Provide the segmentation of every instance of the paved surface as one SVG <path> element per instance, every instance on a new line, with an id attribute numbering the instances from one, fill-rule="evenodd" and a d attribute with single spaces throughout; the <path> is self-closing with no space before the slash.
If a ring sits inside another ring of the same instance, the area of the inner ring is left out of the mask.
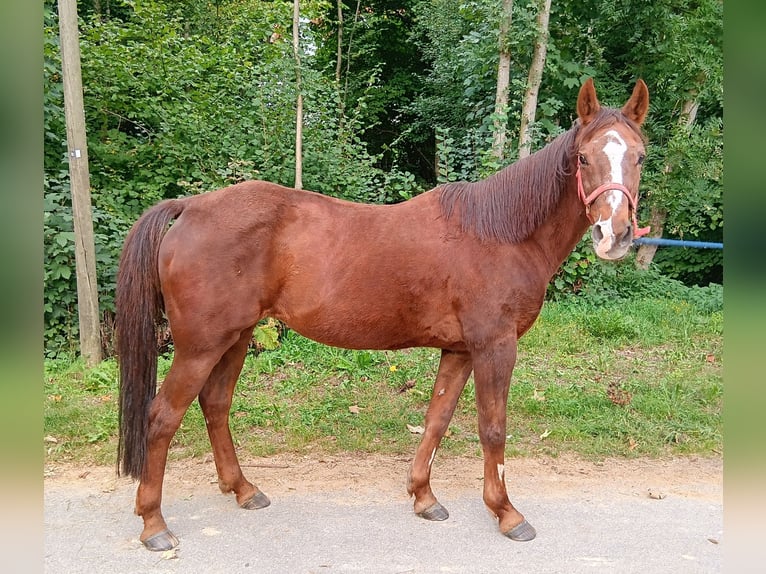
<path id="1" fill-rule="evenodd" d="M 105 490 L 102 484 L 45 481 L 45 572 L 66 574 L 87 573 L 322 573 L 351 572 L 382 573 L 483 573 L 506 572 L 539 573 L 712 573 L 721 571 L 723 536 L 722 484 L 667 484 L 664 499 L 651 499 L 642 485 L 611 484 L 604 488 L 539 489 L 545 478 L 529 477 L 512 491 L 512 499 L 538 531 L 537 539 L 523 544 L 504 539 L 483 505 L 479 489 L 450 490 L 439 498 L 452 514 L 446 522 L 430 523 L 413 515 L 407 494 L 375 489 L 374 480 L 366 488 L 334 486 L 326 492 L 285 489 L 270 494 L 267 483 L 260 484 L 273 500 L 269 508 L 250 512 L 237 508 L 232 497 L 222 495 L 214 484 L 198 484 L 192 488 L 166 487 L 162 508 L 170 527 L 181 541 L 175 552 L 153 553 L 145 550 L 137 539 L 142 521 L 132 514 L 135 483 L 121 479 Z"/>

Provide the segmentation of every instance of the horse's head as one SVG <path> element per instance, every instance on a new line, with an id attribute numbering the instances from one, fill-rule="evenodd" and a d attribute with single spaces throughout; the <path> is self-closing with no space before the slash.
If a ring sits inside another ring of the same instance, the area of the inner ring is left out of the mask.
<path id="1" fill-rule="evenodd" d="M 578 193 L 585 206 L 587 215 L 592 224 L 592 237 L 595 251 L 599 257 L 606 259 L 619 259 L 626 254 L 634 238 L 645 233 L 648 229 L 638 230 L 636 222 L 636 211 L 641 170 L 645 155 L 644 141 L 639 128 L 647 114 L 649 103 L 648 90 L 645 83 L 639 79 L 630 98 L 620 111 L 602 107 L 597 98 L 592 79 L 588 79 L 580 90 L 577 103 L 577 111 L 581 126 L 577 141 L 577 173 Z"/>

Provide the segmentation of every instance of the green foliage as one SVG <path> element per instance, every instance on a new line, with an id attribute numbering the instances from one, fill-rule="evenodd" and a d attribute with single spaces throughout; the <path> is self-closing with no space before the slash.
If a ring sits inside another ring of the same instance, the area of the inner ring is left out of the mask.
<path id="1" fill-rule="evenodd" d="M 600 272 L 606 272 L 594 252 L 587 233 L 580 241 L 572 252 L 559 269 L 548 286 L 547 297 L 554 299 L 559 298 L 560 296 L 579 292 L 590 279 Z"/>
<path id="2" fill-rule="evenodd" d="M 279 345 L 279 341 L 280 331 L 276 320 L 270 318 L 255 327 L 253 338 L 258 348 L 266 350 L 275 350 Z"/>
<path id="3" fill-rule="evenodd" d="M 434 171 L 437 181 L 444 181 L 452 177 L 444 172 L 445 157 L 449 152 L 450 170 L 455 173 L 455 179 L 473 180 L 479 177 L 484 152 L 491 148 L 497 62 L 498 15 L 496 4 L 448 0 L 444 2 L 421 2 L 416 9 L 419 15 L 413 35 L 425 58 L 431 64 L 422 91 L 409 108 L 415 116 L 415 121 L 405 131 L 404 137 L 423 145 L 432 139 L 432 129 L 436 132 L 436 151 L 439 162 Z M 508 100 L 518 99 L 519 89 L 514 89 Z"/>
<path id="4" fill-rule="evenodd" d="M 422 79 L 426 66 L 419 54 L 417 46 L 408 40 L 416 15 L 415 0 L 392 2 L 388 0 L 369 0 L 359 4 L 352 2 L 342 3 L 343 15 L 341 57 L 341 77 L 336 84 L 338 18 L 336 2 L 325 2 L 320 16 L 311 19 L 309 28 L 314 35 L 316 45 L 315 68 L 321 70 L 327 80 L 337 85 L 338 96 L 344 109 L 357 109 L 357 118 L 366 128 L 363 135 L 363 141 L 370 154 L 376 157 L 376 166 L 387 172 L 400 170 L 420 174 L 424 158 L 421 151 L 399 136 L 403 127 L 411 124 L 412 116 L 406 105 L 421 91 Z M 363 107 L 357 106 L 361 99 L 365 101 Z"/>
<path id="5" fill-rule="evenodd" d="M 55 361 L 45 361 L 45 378 L 44 426 L 46 434 L 46 453 L 48 457 L 64 460 L 76 457 L 82 449 L 89 449 L 94 461 L 101 464 L 113 463 L 116 444 L 117 412 L 117 377 L 116 362 L 107 361 L 91 369 L 86 369 L 81 361 L 71 361 L 61 358 Z"/>
<path id="6" fill-rule="evenodd" d="M 412 173 L 395 170 L 386 174 L 385 182 L 383 187 L 386 193 L 385 203 L 394 203 L 407 200 L 418 194 L 422 190 L 415 177 Z"/>
<path id="7" fill-rule="evenodd" d="M 694 306 L 702 313 L 723 312 L 723 288 L 722 284 L 712 283 L 704 287 L 695 285 L 689 286 L 654 267 L 647 270 L 637 269 L 633 256 L 629 256 L 624 260 L 616 262 L 605 262 L 596 258 L 585 238 L 563 266 L 549 286 L 548 299 L 558 301 L 581 300 L 593 305 L 604 305 L 618 301 L 629 301 L 634 298 L 644 298 L 653 300 L 684 301 Z"/>
<path id="8" fill-rule="evenodd" d="M 652 202 L 667 214 L 664 234 L 669 237 L 682 239 L 723 242 L 723 126 L 721 118 L 715 116 L 704 123 L 697 123 L 691 129 L 679 128 L 673 132 L 667 146 L 666 162 L 673 168 L 665 172 L 652 189 Z M 721 250 L 679 249 L 658 251 L 653 262 L 663 272 L 688 284 L 704 284 L 723 281 L 723 254 Z"/>
<path id="9" fill-rule="evenodd" d="M 75 352 L 74 343 L 78 340 L 77 321 L 77 297 L 74 270 L 74 237 L 72 215 L 68 195 L 59 182 L 46 177 L 45 182 L 44 215 L 44 250 L 46 264 L 44 270 L 44 314 L 46 353 Z"/>

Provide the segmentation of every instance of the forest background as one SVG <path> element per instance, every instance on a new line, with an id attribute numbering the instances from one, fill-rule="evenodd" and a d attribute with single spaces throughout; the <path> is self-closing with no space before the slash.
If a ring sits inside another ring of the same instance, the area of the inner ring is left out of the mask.
<path id="1" fill-rule="evenodd" d="M 723 241 L 723 8 L 721 0 L 512 1 L 508 0 L 301 1 L 296 36 L 293 32 L 294 2 L 234 0 L 86 0 L 79 3 L 83 82 L 104 351 L 110 355 L 114 281 L 119 251 L 127 230 L 144 209 L 161 199 L 205 191 L 250 178 L 266 179 L 356 201 L 387 203 L 402 201 L 445 181 L 479 179 L 539 148 L 572 125 L 577 91 L 586 77 L 594 77 L 602 103 L 620 105 L 639 76 L 650 86 L 651 108 L 645 129 L 650 143 L 642 183 L 641 222 L 648 221 L 663 237 Z M 44 150 L 45 348 L 47 357 L 76 353 L 78 334 L 74 247 L 56 2 L 44 0 Z M 653 271 L 690 286 L 723 283 L 723 264 L 720 250 L 662 249 L 647 256 Z M 620 266 L 603 267 L 583 241 L 553 281 L 548 297 L 558 298 L 600 287 L 620 273 Z M 304 108 L 299 122 L 295 116 L 299 94 Z M 303 146 L 296 165 L 296 140 Z"/>

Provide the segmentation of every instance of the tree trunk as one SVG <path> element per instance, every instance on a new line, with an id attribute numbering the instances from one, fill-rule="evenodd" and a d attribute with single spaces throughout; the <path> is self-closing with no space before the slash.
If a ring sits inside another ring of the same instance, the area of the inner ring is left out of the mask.
<path id="1" fill-rule="evenodd" d="M 92 218 L 87 146 L 82 86 L 76 0 L 58 0 L 62 71 L 69 164 L 75 243 L 75 256 L 80 344 L 80 352 L 88 366 L 93 366 L 102 360 L 97 278 L 96 271 L 93 223 Z"/>
<path id="2" fill-rule="evenodd" d="M 295 62 L 297 103 L 296 106 L 296 126 L 295 149 L 295 176 L 294 187 L 297 189 L 302 189 L 302 139 L 303 117 L 303 104 L 301 80 L 301 64 L 299 48 L 300 18 L 300 4 L 299 0 L 294 0 L 293 5 L 293 50 Z"/>
<path id="3" fill-rule="evenodd" d="M 352 42 L 354 34 L 359 18 L 361 0 L 357 0 L 353 24 L 349 35 L 347 52 L 346 57 L 346 72 L 343 98 L 345 103 L 345 98 L 348 93 L 348 84 L 350 67 Z"/>
<path id="4" fill-rule="evenodd" d="M 340 86 L 342 63 L 342 44 L 343 22 L 343 14 L 342 10 L 343 6 L 342 0 L 337 0 L 338 29 L 337 36 L 337 45 L 336 68 L 335 75 L 336 83 Z"/>
<path id="5" fill-rule="evenodd" d="M 534 123 L 539 91 L 546 59 L 549 34 L 549 21 L 551 6 L 551 0 L 539 0 L 539 9 L 537 21 L 537 31 L 538 37 L 535 47 L 532 61 L 529 71 L 527 86 L 522 107 L 519 143 L 519 159 L 528 156 L 531 152 L 531 139 L 530 126 Z"/>
<path id="6" fill-rule="evenodd" d="M 650 209 L 649 223 L 651 227 L 651 231 L 648 237 L 657 238 L 661 237 L 663 233 L 664 224 L 667 214 L 666 210 L 653 206 Z M 688 131 L 690 130 L 696 120 L 698 108 L 698 103 L 693 98 L 684 102 L 681 114 L 677 123 Z M 636 266 L 641 269 L 645 270 L 649 268 L 657 251 L 658 245 L 641 244 L 638 249 L 636 256 Z M 666 164 L 663 171 L 667 174 L 671 172 L 673 168 L 671 164 Z"/>
<path id="7" fill-rule="evenodd" d="M 499 57 L 496 92 L 495 111 L 495 119 L 493 123 L 494 136 L 491 155 L 501 161 L 504 156 L 504 150 L 507 138 L 507 115 L 509 92 L 511 56 L 508 44 L 508 34 L 511 26 L 512 18 L 513 0 L 503 0 L 498 43 Z"/>

